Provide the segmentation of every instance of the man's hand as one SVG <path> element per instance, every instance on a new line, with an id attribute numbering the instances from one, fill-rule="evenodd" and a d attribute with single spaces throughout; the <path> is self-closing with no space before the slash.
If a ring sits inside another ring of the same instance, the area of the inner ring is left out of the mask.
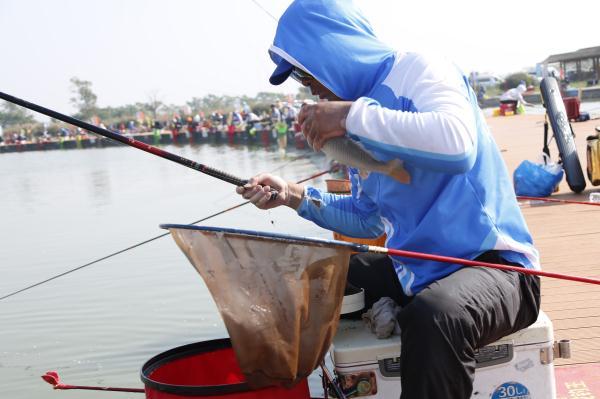
<path id="1" fill-rule="evenodd" d="M 304 187 L 298 184 L 287 182 L 280 177 L 264 173 L 252 177 L 246 185 L 237 187 L 236 192 L 251 202 L 260 209 L 269 209 L 284 205 L 293 209 L 297 209 L 302 199 L 304 191 Z M 275 190 L 279 193 L 275 199 L 271 199 L 272 194 L 270 190 Z"/>
<path id="2" fill-rule="evenodd" d="M 334 137 L 344 136 L 346 132 L 345 125 L 346 118 L 352 104 L 350 101 L 326 101 L 311 105 L 307 104 L 303 105 L 298 116 L 298 123 L 302 126 L 302 131 L 308 142 L 315 151 L 319 151 L 326 141 Z"/>

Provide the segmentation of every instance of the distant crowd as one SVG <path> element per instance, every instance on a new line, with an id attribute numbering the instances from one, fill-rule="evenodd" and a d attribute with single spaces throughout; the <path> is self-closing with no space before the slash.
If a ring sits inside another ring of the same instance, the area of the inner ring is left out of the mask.
<path id="1" fill-rule="evenodd" d="M 148 118 L 140 120 L 129 119 L 105 125 L 101 120 L 90 121 L 95 125 L 125 135 L 129 135 L 152 132 L 157 135 L 165 129 L 174 135 L 200 133 L 207 135 L 222 132 L 232 135 L 244 132 L 252 136 L 261 131 L 268 130 L 279 137 L 297 133 L 300 129 L 296 122 L 301 103 L 293 103 L 281 102 L 271 104 L 268 111 L 264 111 L 259 114 L 255 113 L 245 102 L 239 110 L 223 113 L 217 110 L 209 114 L 200 111 L 194 115 L 184 115 L 174 114 L 171 119 L 155 120 Z M 87 136 L 87 132 L 80 128 L 68 125 L 54 126 L 50 127 L 45 123 L 36 131 L 30 128 L 21 128 L 19 132 L 3 133 L 0 125 L 0 144 L 13 144 L 36 143 L 48 141 L 77 139 Z"/>

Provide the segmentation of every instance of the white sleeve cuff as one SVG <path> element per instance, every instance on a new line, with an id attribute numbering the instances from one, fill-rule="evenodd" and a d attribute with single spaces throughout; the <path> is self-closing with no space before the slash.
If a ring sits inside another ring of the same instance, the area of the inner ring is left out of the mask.
<path id="1" fill-rule="evenodd" d="M 365 112 L 366 108 L 370 105 L 376 104 L 378 103 L 374 100 L 366 97 L 362 97 L 353 102 L 353 103 L 346 118 L 345 125 L 347 131 L 364 137 L 368 135 L 365 127 Z"/>

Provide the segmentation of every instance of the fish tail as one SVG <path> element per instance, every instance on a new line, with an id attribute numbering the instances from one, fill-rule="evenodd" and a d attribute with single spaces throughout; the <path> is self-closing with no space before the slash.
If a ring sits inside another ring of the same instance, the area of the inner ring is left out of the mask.
<path id="1" fill-rule="evenodd" d="M 401 183 L 405 184 L 409 184 L 411 180 L 411 176 L 410 175 L 403 166 L 403 161 L 398 159 L 394 159 L 386 163 L 387 174 L 393 178 Z"/>

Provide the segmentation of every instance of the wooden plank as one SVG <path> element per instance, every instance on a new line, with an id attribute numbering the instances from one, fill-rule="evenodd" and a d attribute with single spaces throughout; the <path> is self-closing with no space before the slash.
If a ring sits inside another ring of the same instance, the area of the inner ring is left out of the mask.
<path id="1" fill-rule="evenodd" d="M 552 321 L 563 320 L 567 320 L 575 318 L 590 317 L 600 316 L 600 307 L 582 307 L 582 308 L 566 310 L 552 310 L 544 309 Z"/>
<path id="2" fill-rule="evenodd" d="M 597 338 L 588 339 L 583 339 L 571 340 L 571 353 L 572 357 L 569 359 L 556 359 L 555 364 L 560 365 L 594 362 L 600 357 L 600 346 Z"/>
<path id="3" fill-rule="evenodd" d="M 548 292 L 542 288 L 542 299 L 541 303 L 543 309 L 546 304 L 555 303 L 570 303 L 576 301 L 580 301 L 583 303 L 596 303 L 599 299 L 598 293 L 591 290 L 586 292 L 580 293 L 574 296 L 569 297 L 565 297 L 554 293 L 552 291 Z"/>
<path id="4" fill-rule="evenodd" d="M 587 338 L 590 339 L 596 339 L 600 338 L 600 326 L 598 327 L 588 327 L 582 328 L 566 329 L 558 331 L 555 331 L 555 340 L 567 339 L 571 339 L 571 340 Z"/>
<path id="5" fill-rule="evenodd" d="M 583 309 L 598 309 L 600 312 L 600 305 L 596 304 L 589 305 L 589 302 L 577 300 L 577 301 L 568 302 L 564 302 L 544 303 L 543 308 L 546 313 L 550 314 L 551 311 L 554 314 L 555 311 L 565 311 Z"/>
<path id="6" fill-rule="evenodd" d="M 600 316 L 596 316 L 592 317 L 575 318 L 559 320 L 553 320 L 554 331 L 564 329 L 582 328 L 589 327 L 600 327 Z"/>
<path id="7" fill-rule="evenodd" d="M 542 285 L 542 295 L 560 295 L 566 300 L 573 300 L 572 295 L 587 293 L 595 294 L 600 290 L 594 286 L 589 284 L 580 286 L 568 285 L 551 288 L 546 291 Z"/>

